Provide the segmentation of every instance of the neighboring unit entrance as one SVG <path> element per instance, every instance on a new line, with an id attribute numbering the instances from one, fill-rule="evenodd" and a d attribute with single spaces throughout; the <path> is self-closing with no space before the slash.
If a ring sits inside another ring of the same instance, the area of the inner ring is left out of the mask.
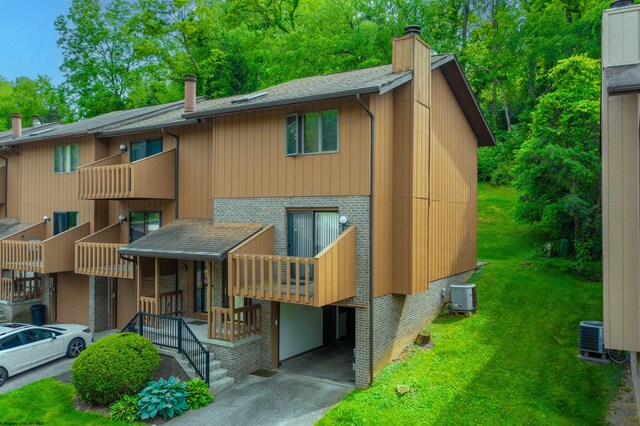
<path id="1" fill-rule="evenodd" d="M 70 274 L 58 274 L 56 287 L 57 293 L 57 311 L 56 322 L 63 323 L 72 323 L 85 325 L 89 325 L 89 276 Z"/>

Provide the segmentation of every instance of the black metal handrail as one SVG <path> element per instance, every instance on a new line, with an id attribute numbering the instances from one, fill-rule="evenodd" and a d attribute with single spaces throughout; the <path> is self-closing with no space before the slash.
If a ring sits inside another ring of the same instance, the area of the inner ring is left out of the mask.
<path id="1" fill-rule="evenodd" d="M 184 354 L 187 359 L 199 376 L 209 384 L 210 378 L 210 353 L 199 340 L 187 324 L 182 318 L 146 313 L 140 310 L 121 331 L 126 332 L 132 332 L 140 335 L 148 339 L 155 345 L 177 349 L 179 353 Z"/>

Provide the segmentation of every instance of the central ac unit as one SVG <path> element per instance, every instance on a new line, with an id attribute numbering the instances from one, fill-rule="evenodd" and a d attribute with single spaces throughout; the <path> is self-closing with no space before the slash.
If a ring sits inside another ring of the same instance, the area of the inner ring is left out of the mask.
<path id="1" fill-rule="evenodd" d="M 604 330 L 602 321 L 585 320 L 580 322 L 579 337 L 579 344 L 580 358 L 593 361 L 607 361 L 607 356 L 604 341 Z"/>
<path id="2" fill-rule="evenodd" d="M 451 300 L 452 312 L 470 312 L 475 311 L 477 307 L 476 292 L 476 288 L 475 284 L 458 284 L 454 285 L 451 285 Z"/>

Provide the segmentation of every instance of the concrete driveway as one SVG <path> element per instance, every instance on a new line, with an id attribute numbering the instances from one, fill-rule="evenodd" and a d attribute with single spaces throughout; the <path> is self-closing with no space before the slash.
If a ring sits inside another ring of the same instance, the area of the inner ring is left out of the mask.
<path id="1" fill-rule="evenodd" d="M 229 425 L 312 425 L 354 388 L 349 386 L 319 379 L 279 372 L 273 376 L 268 378 L 249 375 L 241 379 L 231 387 L 217 395 L 214 402 L 199 410 L 187 412 L 169 422 L 171 426 L 189 425 L 200 426 L 204 424 Z"/>
<path id="2" fill-rule="evenodd" d="M 74 359 L 65 357 L 55 360 L 43 365 L 8 378 L 0 388 L 0 394 L 12 391 L 39 380 L 56 376 L 65 372 L 71 370 Z"/>

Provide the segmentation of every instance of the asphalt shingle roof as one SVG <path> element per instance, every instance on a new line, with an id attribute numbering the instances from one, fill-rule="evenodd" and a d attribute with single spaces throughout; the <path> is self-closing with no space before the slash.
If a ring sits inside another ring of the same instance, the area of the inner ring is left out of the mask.
<path id="1" fill-rule="evenodd" d="M 384 65 L 375 67 L 332 74 L 315 76 L 293 80 L 248 94 L 216 99 L 212 99 L 202 102 L 194 113 L 185 114 L 185 118 L 193 118 L 246 110 L 304 102 L 308 101 L 333 98 L 353 95 L 357 93 L 384 93 L 412 79 L 412 71 L 393 73 L 390 65 Z M 261 94 L 266 92 L 266 95 L 256 97 L 245 102 L 236 102 L 248 96 Z"/>
<path id="2" fill-rule="evenodd" d="M 224 260 L 229 250 L 233 248 L 262 229 L 262 225 L 255 223 L 229 223 L 215 222 L 211 219 L 178 219 L 118 250 L 119 253 L 124 255 L 178 259 L 201 260 Z"/>

